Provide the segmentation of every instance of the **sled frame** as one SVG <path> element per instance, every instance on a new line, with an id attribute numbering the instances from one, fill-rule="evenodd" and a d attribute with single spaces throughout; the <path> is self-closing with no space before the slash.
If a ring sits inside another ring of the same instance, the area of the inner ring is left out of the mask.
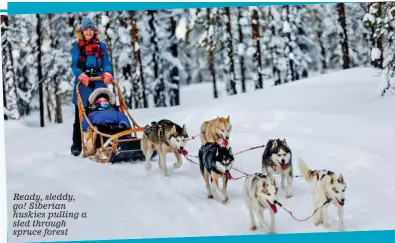
<path id="1" fill-rule="evenodd" d="M 77 82 L 76 92 L 78 107 L 79 118 L 81 138 L 82 148 L 82 153 L 84 157 L 91 157 L 97 155 L 98 149 L 96 146 L 96 135 L 100 135 L 100 142 L 101 146 L 100 149 L 99 158 L 94 159 L 96 162 L 105 163 L 109 162 L 112 154 L 116 152 L 119 143 L 136 141 L 137 142 L 141 141 L 137 134 L 144 131 L 144 127 L 139 126 L 128 110 L 122 94 L 121 89 L 118 83 L 113 79 L 112 83 L 116 88 L 118 92 L 119 108 L 122 113 L 126 115 L 130 119 L 132 127 L 129 129 L 112 135 L 103 133 L 98 130 L 97 127 L 92 124 L 88 117 L 80 95 L 79 88 L 81 81 Z M 84 138 L 82 126 L 82 122 L 84 117 L 87 122 L 89 126 L 89 131 L 91 141 L 93 146 L 94 154 L 86 155 L 88 151 Z M 109 156 L 105 155 L 105 150 L 108 144 L 112 144 L 111 153 Z M 90 77 L 88 81 L 103 81 L 103 77 Z M 134 138 L 124 139 L 119 139 L 119 138 L 129 134 L 134 134 Z M 103 137 L 109 138 L 108 139 L 105 144 Z"/>

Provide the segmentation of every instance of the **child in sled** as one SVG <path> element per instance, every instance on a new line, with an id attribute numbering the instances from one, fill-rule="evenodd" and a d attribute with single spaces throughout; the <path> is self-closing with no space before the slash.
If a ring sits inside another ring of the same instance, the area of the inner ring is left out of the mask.
<path id="1" fill-rule="evenodd" d="M 115 105 L 115 95 L 107 88 L 97 88 L 89 97 L 89 103 L 88 118 L 92 125 L 100 132 L 111 135 L 124 131 L 131 128 L 131 124 L 127 116 L 118 110 Z M 88 157 L 94 155 L 99 156 L 101 145 L 100 136 L 91 129 L 86 119 L 84 118 L 81 124 L 84 142 L 87 149 L 87 151 L 83 151 L 83 156 Z M 105 148 L 106 157 L 109 157 L 111 153 L 111 148 Z M 107 141 L 108 137 L 103 137 L 103 144 Z"/>

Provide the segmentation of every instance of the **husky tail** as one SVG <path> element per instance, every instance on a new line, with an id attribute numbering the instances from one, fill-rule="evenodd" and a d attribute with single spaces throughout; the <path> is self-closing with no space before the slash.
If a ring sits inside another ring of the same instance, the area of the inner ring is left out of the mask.
<path id="1" fill-rule="evenodd" d="M 199 168 L 202 175 L 204 174 L 204 165 L 203 156 L 203 152 L 201 148 L 198 153 L 199 161 Z"/>
<path id="2" fill-rule="evenodd" d="M 311 170 L 304 161 L 303 159 L 299 158 L 298 161 L 298 167 L 300 172 L 307 181 L 311 181 L 311 180 L 313 177 L 314 171 Z"/>

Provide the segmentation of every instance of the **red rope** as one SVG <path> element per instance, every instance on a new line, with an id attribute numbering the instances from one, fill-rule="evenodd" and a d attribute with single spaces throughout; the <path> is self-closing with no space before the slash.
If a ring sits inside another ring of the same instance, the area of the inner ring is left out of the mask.
<path id="1" fill-rule="evenodd" d="M 234 154 L 235 155 L 246 152 L 252 150 L 265 147 L 265 145 L 261 145 L 259 146 L 251 147 L 251 148 L 244 150 L 241 151 Z"/>
<path id="2" fill-rule="evenodd" d="M 313 211 L 313 214 L 308 217 L 304 219 L 298 219 L 293 215 L 292 211 L 289 210 L 284 207 L 281 203 L 277 202 L 276 204 L 278 205 L 291 215 L 295 220 L 301 222 L 306 221 L 315 215 L 319 209 L 326 205 L 326 204 L 330 202 L 330 199 L 328 199 L 325 203 Z"/>
<path id="3" fill-rule="evenodd" d="M 198 134 L 194 136 L 191 136 L 191 138 L 187 140 L 193 140 L 197 137 L 201 135 L 199 134 Z"/>

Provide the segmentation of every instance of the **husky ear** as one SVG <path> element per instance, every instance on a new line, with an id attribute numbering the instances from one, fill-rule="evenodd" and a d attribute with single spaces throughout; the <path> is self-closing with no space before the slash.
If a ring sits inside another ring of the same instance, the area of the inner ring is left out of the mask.
<path id="1" fill-rule="evenodd" d="M 187 133 L 187 131 L 185 123 L 183 126 L 183 131 L 186 135 Z"/>
<path id="2" fill-rule="evenodd" d="M 338 180 L 339 183 L 344 183 L 344 178 L 342 174 L 340 174 Z"/>
<path id="3" fill-rule="evenodd" d="M 334 179 L 332 175 L 331 177 L 330 184 L 334 184 Z"/>
<path id="4" fill-rule="evenodd" d="M 230 115 L 228 115 L 228 117 L 226 119 L 227 122 L 231 121 L 230 120 Z"/>
<path id="5" fill-rule="evenodd" d="M 278 145 L 277 140 L 274 140 L 272 147 L 272 149 L 276 148 Z"/>
<path id="6" fill-rule="evenodd" d="M 232 153 L 232 149 L 233 148 L 229 147 L 229 154 L 232 155 L 234 155 Z"/>
<path id="7" fill-rule="evenodd" d="M 263 187 L 265 188 L 267 186 L 267 182 L 265 181 L 263 181 Z"/>
<path id="8" fill-rule="evenodd" d="M 173 134 L 176 133 L 176 126 L 174 124 L 171 130 L 172 135 Z"/>
<path id="9" fill-rule="evenodd" d="M 287 146 L 287 142 L 285 138 L 283 140 L 283 144 Z"/>

